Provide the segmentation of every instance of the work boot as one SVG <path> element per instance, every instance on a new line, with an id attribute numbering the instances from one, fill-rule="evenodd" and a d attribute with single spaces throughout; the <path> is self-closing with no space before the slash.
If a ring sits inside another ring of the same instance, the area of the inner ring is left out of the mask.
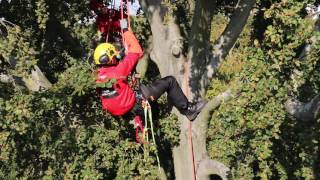
<path id="1" fill-rule="evenodd" d="M 186 111 L 184 115 L 191 121 L 193 121 L 198 115 L 205 106 L 207 103 L 207 101 L 205 100 L 200 100 L 199 102 L 195 103 L 188 103 L 188 106 Z"/>

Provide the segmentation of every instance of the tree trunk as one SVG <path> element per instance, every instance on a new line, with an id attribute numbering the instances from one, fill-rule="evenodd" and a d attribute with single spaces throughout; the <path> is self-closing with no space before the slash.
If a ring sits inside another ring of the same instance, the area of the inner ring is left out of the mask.
<path id="1" fill-rule="evenodd" d="M 188 54 L 188 58 L 191 62 L 191 67 L 189 68 L 193 70 L 189 74 L 190 82 L 190 86 L 192 94 L 192 99 L 197 99 L 205 94 L 205 86 L 206 86 L 202 80 L 203 72 L 205 71 L 206 63 L 206 57 L 210 49 L 211 42 L 210 41 L 212 20 L 216 3 L 215 1 L 213 2 L 205 0 L 199 0 L 201 1 L 196 1 L 192 23 L 191 30 L 188 41 L 189 47 Z"/>
<path id="2" fill-rule="evenodd" d="M 165 25 L 163 21 L 162 16 L 163 11 L 160 5 L 161 2 L 155 1 L 155 5 L 151 4 L 148 7 L 147 11 L 153 11 L 150 18 L 149 16 L 148 18 L 151 25 L 152 37 L 153 46 L 150 55 L 151 59 L 156 63 L 158 67 L 162 77 L 169 76 L 167 75 L 172 75 L 181 79 L 181 71 L 183 71 L 183 63 L 185 58 L 182 54 L 182 39 L 179 28 L 173 21 L 173 20 Z"/>
<path id="3" fill-rule="evenodd" d="M 197 179 L 208 179 L 210 174 L 215 174 L 220 176 L 221 178 L 226 179 L 229 168 L 223 164 L 217 161 L 214 161 L 209 159 L 206 147 L 207 126 L 208 118 L 210 120 L 211 112 L 218 107 L 221 103 L 229 100 L 232 98 L 230 89 L 209 101 L 205 108 L 201 112 L 196 120 L 190 125 L 190 122 L 184 117 L 178 117 L 184 120 L 181 126 L 180 143 L 178 147 L 175 147 L 173 151 L 174 155 L 175 173 L 176 179 L 180 180 L 189 179 L 193 179 L 193 161 L 192 156 L 194 156 L 194 164 L 196 172 L 195 173 Z M 192 135 L 193 146 L 191 147 L 190 140 L 190 135 Z M 193 147 L 194 153 L 194 154 L 191 153 Z"/>
<path id="4" fill-rule="evenodd" d="M 167 9 L 161 5 L 161 1 L 155 0 L 140 0 L 140 4 L 147 17 L 151 28 L 153 46 L 150 55 L 151 59 L 157 64 L 162 77 L 169 75 L 175 76 L 181 85 L 184 91 L 187 96 L 200 90 L 200 86 L 192 86 L 204 80 L 203 73 L 207 66 L 206 57 L 208 57 L 210 31 L 212 16 L 212 12 L 215 5 L 202 0 L 195 4 L 195 16 L 188 41 L 189 45 L 188 58 L 183 53 L 183 39 L 179 27 L 173 18 L 168 22 L 164 22 L 164 16 Z M 223 101 L 228 100 L 231 96 L 229 91 L 218 96 L 208 103 L 206 110 L 197 117 L 196 122 L 192 123 L 192 128 L 190 132 L 190 122 L 182 115 L 174 111 L 178 115 L 181 126 L 180 142 L 179 146 L 173 148 L 173 153 L 175 176 L 176 180 L 184 180 L 193 179 L 193 168 L 192 147 L 194 148 L 194 152 L 196 175 L 199 179 L 208 179 L 210 174 L 215 173 L 225 179 L 227 174 L 228 168 L 221 163 L 209 159 L 207 153 L 206 146 L 207 124 L 210 117 L 210 112 L 219 106 Z M 239 10 L 235 10 L 236 16 L 240 16 L 237 20 L 240 25 L 236 25 L 235 29 L 227 26 L 227 30 L 231 30 L 233 34 L 228 33 L 229 40 L 224 43 L 232 47 L 241 32 L 255 2 L 254 0 L 245 0 L 239 3 Z M 196 79 L 189 90 L 189 77 Z M 193 147 L 190 143 L 190 134 L 193 139 Z M 220 56 L 219 63 L 226 56 Z M 231 48 L 228 48 L 224 52 L 226 55 Z M 193 70 L 199 70 L 195 76 Z M 236 20 L 231 20 L 233 26 Z M 193 66 L 198 68 L 191 68 L 191 61 Z M 202 23 L 197 23 L 200 18 Z M 201 88 L 206 89 L 203 85 Z"/>

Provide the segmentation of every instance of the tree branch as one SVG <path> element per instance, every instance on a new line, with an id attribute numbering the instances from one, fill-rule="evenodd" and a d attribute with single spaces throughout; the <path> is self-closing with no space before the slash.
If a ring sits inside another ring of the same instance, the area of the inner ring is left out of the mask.
<path id="1" fill-rule="evenodd" d="M 162 25 L 162 20 L 160 15 L 163 14 L 162 6 L 161 5 L 161 1 L 153 0 L 139 0 L 140 6 L 141 6 L 144 13 L 146 13 L 146 16 L 150 24 L 153 23 L 161 23 Z"/>
<path id="2" fill-rule="evenodd" d="M 216 41 L 212 51 L 208 58 L 209 60 L 209 64 L 206 69 L 207 71 L 206 76 L 207 77 L 203 79 L 209 79 L 213 77 L 223 60 L 228 54 L 229 52 L 232 48 L 240 35 L 245 25 L 250 14 L 250 12 L 254 5 L 256 1 L 254 0 L 240 0 L 240 1 L 237 6 L 235 11 L 232 16 L 230 22 L 218 40 Z"/>
<path id="3" fill-rule="evenodd" d="M 193 144 L 195 155 L 195 161 L 200 163 L 198 168 L 197 171 L 199 175 L 200 179 L 208 179 L 208 176 L 213 173 L 218 172 L 220 177 L 225 177 L 226 173 L 229 169 L 224 165 L 216 161 L 213 161 L 209 160 L 207 151 L 206 149 L 207 141 L 205 140 L 207 137 L 208 122 L 212 115 L 211 116 L 212 111 L 218 107 L 224 102 L 231 100 L 233 98 L 232 93 L 230 89 L 220 94 L 208 102 L 207 104 L 198 116 L 196 120 L 192 123 L 192 129 L 196 131 L 193 132 L 194 139 Z"/>
<path id="4" fill-rule="evenodd" d="M 317 95 L 310 101 L 306 103 L 304 103 L 294 99 L 290 99 L 286 101 L 285 106 L 286 111 L 291 115 L 300 120 L 305 121 L 311 121 L 315 120 L 320 117 L 320 95 Z"/>
<path id="5" fill-rule="evenodd" d="M 285 103 L 285 108 L 288 113 L 298 119 L 304 121 L 311 121 L 315 120 L 319 117 L 320 113 L 320 95 L 317 95 L 310 101 L 306 103 L 301 102 L 295 99 L 288 99 Z M 308 55 L 311 50 L 311 47 L 319 40 L 315 35 L 310 38 L 310 40 L 308 44 L 307 42 L 299 56 L 299 60 L 303 61 L 307 55 Z M 320 22 L 319 17 L 317 13 L 310 13 L 308 17 L 309 18 L 311 18 L 315 20 L 315 26 L 314 30 L 315 32 L 319 32 L 320 28 Z"/>
<path id="6" fill-rule="evenodd" d="M 34 70 L 32 70 L 31 75 L 30 77 L 24 77 L 22 78 L 10 75 L 4 74 L 0 74 L 0 82 L 5 83 L 10 83 L 14 85 L 14 86 L 19 85 L 23 86 L 27 88 L 32 91 L 37 91 L 49 89 L 52 85 L 45 76 L 39 68 L 38 66 L 34 66 Z"/>
<path id="7" fill-rule="evenodd" d="M 204 56 L 200 59 L 204 59 L 206 53 L 202 51 L 206 51 L 210 44 L 209 40 L 211 35 L 211 25 L 212 19 L 214 12 L 214 8 L 216 4 L 216 1 L 212 2 L 205 0 L 200 0 L 195 2 L 195 8 L 193 18 L 192 20 L 191 31 L 189 35 L 189 47 L 188 58 L 195 62 L 199 64 L 199 56 Z"/>
<path id="8" fill-rule="evenodd" d="M 148 42 L 148 47 L 144 50 L 144 54 L 142 58 L 139 61 L 136 67 L 136 69 L 137 73 L 141 76 L 139 77 L 142 78 L 145 76 L 149 63 L 150 55 L 150 53 L 152 49 L 152 45 L 151 38 L 149 38 Z"/>
<path id="9" fill-rule="evenodd" d="M 152 31 L 152 37 L 153 47 L 150 53 L 150 57 L 157 65 L 159 69 L 160 73 L 162 77 L 170 75 L 176 76 L 178 80 L 180 80 L 179 76 L 181 76 L 182 66 L 181 67 L 183 57 L 182 50 L 182 37 L 180 32 L 180 28 L 173 16 L 168 22 L 164 22 L 164 18 L 167 12 L 167 8 L 162 5 L 161 1 L 155 0 L 140 0 L 140 4 L 144 12 L 145 12 Z"/>
<path id="10" fill-rule="evenodd" d="M 29 90 L 36 91 L 44 90 L 49 89 L 52 85 L 36 64 L 34 67 L 34 68 L 31 73 L 31 77 L 27 78 L 23 78 L 23 80 L 26 86 Z"/>
<path id="11" fill-rule="evenodd" d="M 208 53 L 210 51 L 209 46 L 210 48 L 211 25 L 212 19 L 214 12 L 214 8 L 216 5 L 216 1 L 198 0 L 200 1 L 196 1 L 192 23 L 191 30 L 188 42 L 189 46 L 188 53 L 188 59 L 191 60 L 191 69 L 190 82 L 191 92 L 193 92 L 196 98 L 200 95 L 196 90 L 200 90 L 201 84 L 200 82 L 204 72 L 206 64 L 205 60 Z"/>
<path id="12" fill-rule="evenodd" d="M 201 112 L 197 118 L 202 119 L 206 119 L 207 121 L 210 117 L 211 119 L 211 112 L 215 109 L 221 105 L 221 103 L 228 101 L 233 98 L 232 93 L 232 92 L 230 89 L 226 91 L 216 96 L 216 97 L 209 101 L 205 107 Z M 197 122 L 196 120 L 195 122 Z"/>
<path id="13" fill-rule="evenodd" d="M 316 35 L 314 35 L 310 38 L 309 42 L 307 42 L 299 56 L 299 59 L 302 60 L 308 55 L 311 50 L 312 45 L 313 45 L 319 40 Z M 320 30 L 320 23 L 319 16 L 316 12 L 316 15 L 309 14 L 308 17 L 309 18 L 313 18 L 311 19 L 315 20 L 315 25 L 314 30 L 315 32 L 319 32 Z"/>
<path id="14" fill-rule="evenodd" d="M 205 179 L 209 179 L 209 176 L 212 175 L 217 175 L 224 180 L 227 180 L 228 174 L 228 172 L 231 170 L 222 163 L 214 160 L 208 159 L 210 158 L 206 158 L 200 161 L 198 169 L 197 174 L 198 179 L 204 180 Z"/>

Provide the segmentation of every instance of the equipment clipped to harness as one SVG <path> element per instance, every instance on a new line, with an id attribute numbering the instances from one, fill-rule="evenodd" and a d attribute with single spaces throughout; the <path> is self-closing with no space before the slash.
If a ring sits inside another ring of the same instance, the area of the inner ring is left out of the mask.
<path id="1" fill-rule="evenodd" d="M 144 142 L 145 136 L 144 138 L 145 133 L 144 135 L 145 132 L 144 127 L 142 123 L 141 116 L 137 115 L 134 120 L 135 125 L 136 141 L 141 144 L 145 143 Z M 142 137 L 139 136 L 141 135 Z"/>
<path id="2" fill-rule="evenodd" d="M 142 100 L 142 106 L 144 110 L 144 113 L 145 127 L 143 127 L 142 121 L 140 116 L 136 116 L 134 120 L 135 120 L 136 135 L 136 139 L 138 143 L 143 144 L 149 143 L 148 130 L 148 120 L 149 120 L 152 137 L 152 143 L 150 141 L 150 144 L 152 144 L 155 146 L 155 153 L 158 165 L 159 173 L 160 175 L 161 173 L 160 162 L 157 149 L 157 145 L 155 139 L 154 131 L 153 126 L 152 114 L 151 107 L 148 101 L 146 100 Z M 142 137 L 141 139 L 141 135 L 142 133 Z"/>

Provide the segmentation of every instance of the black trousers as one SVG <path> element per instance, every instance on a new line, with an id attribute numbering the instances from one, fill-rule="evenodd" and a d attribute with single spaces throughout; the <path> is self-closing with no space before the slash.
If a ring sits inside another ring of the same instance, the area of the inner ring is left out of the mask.
<path id="1" fill-rule="evenodd" d="M 148 90 L 155 99 L 155 100 L 159 98 L 160 96 L 166 92 L 167 94 L 168 101 L 172 102 L 175 107 L 183 114 L 187 110 L 188 104 L 188 100 L 186 96 L 185 96 L 176 79 L 172 76 L 168 76 L 163 78 L 162 78 L 155 81 L 149 85 L 147 85 Z"/>

